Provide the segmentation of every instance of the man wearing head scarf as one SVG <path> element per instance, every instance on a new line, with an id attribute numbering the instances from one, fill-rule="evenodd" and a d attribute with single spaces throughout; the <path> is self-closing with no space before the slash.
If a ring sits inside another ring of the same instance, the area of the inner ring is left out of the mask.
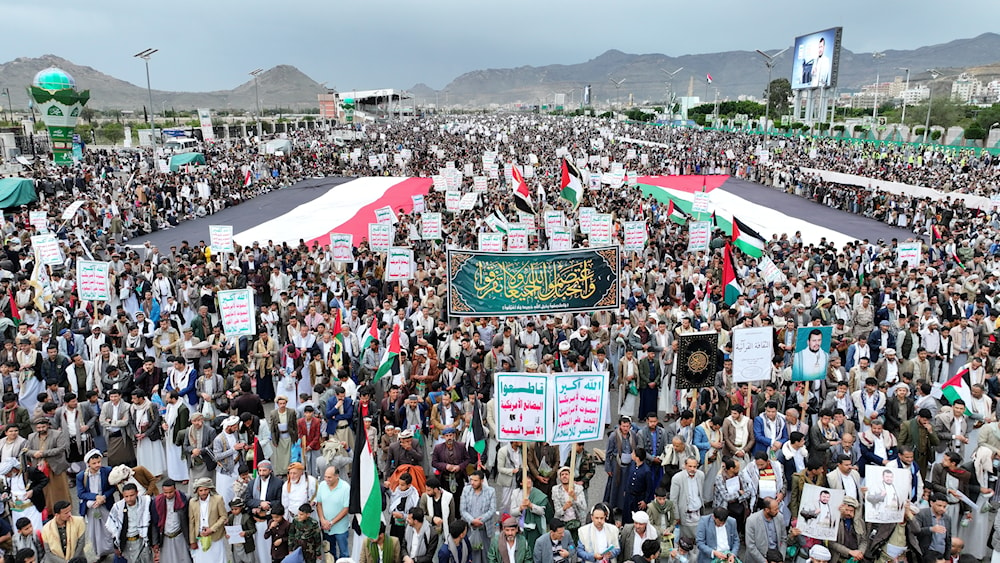
<path id="1" fill-rule="evenodd" d="M 201 478 L 193 483 L 195 494 L 189 502 L 188 517 L 189 545 L 192 550 L 192 556 L 194 563 L 220 563 L 226 560 L 224 536 L 227 517 L 226 503 L 221 495 L 216 494 L 214 485 L 211 479 Z"/>
<path id="2" fill-rule="evenodd" d="M 113 505 L 105 525 L 107 529 L 115 539 L 116 555 L 131 563 L 153 563 L 152 541 L 154 532 L 152 514 L 152 502 L 149 496 L 139 494 L 138 489 L 134 483 L 128 483 L 123 487 L 122 494 L 123 498 Z"/>
<path id="3" fill-rule="evenodd" d="M 152 522 L 156 529 L 154 544 L 154 549 L 158 554 L 161 561 L 183 563 L 191 563 L 191 551 L 189 545 L 189 502 L 187 497 L 178 490 L 175 481 L 168 479 L 163 482 L 162 488 L 163 492 L 155 497 L 152 502 L 153 513 Z"/>
<path id="4" fill-rule="evenodd" d="M 107 519 L 116 489 L 110 482 L 111 468 L 102 464 L 104 456 L 101 451 L 94 449 L 86 453 L 84 457 L 86 468 L 77 474 L 76 481 L 77 496 L 80 501 L 79 514 L 86 518 L 86 530 L 87 540 L 91 545 L 99 559 L 113 553 L 114 549 L 113 537 L 103 524 Z"/>
<path id="5" fill-rule="evenodd" d="M 265 538 L 265 533 L 269 524 L 272 505 L 279 505 L 282 497 L 283 480 L 274 474 L 271 461 L 264 460 L 259 462 L 257 468 L 258 475 L 252 480 L 245 493 L 244 500 L 247 507 L 254 519 L 256 526 L 255 541 L 260 554 L 270 554 L 271 538 Z"/>
<path id="6" fill-rule="evenodd" d="M 49 481 L 46 475 L 36 468 L 28 466 L 23 469 L 16 458 L 9 458 L 0 463 L 0 493 L 9 497 L 7 502 L 10 509 L 10 522 L 16 522 L 20 517 L 29 518 L 36 530 L 40 530 L 42 525 L 42 517 L 41 512 L 45 509 L 46 501 L 44 489 Z"/>
<path id="7" fill-rule="evenodd" d="M 45 488 L 46 506 L 50 513 L 55 502 L 62 500 L 70 501 L 69 487 L 66 472 L 69 466 L 67 459 L 69 445 L 66 433 L 56 430 L 51 430 L 49 419 L 45 417 L 39 417 L 34 421 L 36 431 L 29 436 L 25 446 L 28 463 L 48 476 L 49 482 Z"/>
<path id="8" fill-rule="evenodd" d="M 249 445 L 240 441 L 237 432 L 240 422 L 240 418 L 236 416 L 230 416 L 223 421 L 222 425 L 223 431 L 213 440 L 212 449 L 212 454 L 217 464 L 216 471 L 215 488 L 224 500 L 222 504 L 227 505 L 234 495 L 233 486 L 238 476 L 238 467 Z"/>
<path id="9" fill-rule="evenodd" d="M 192 481 L 202 478 L 214 476 L 217 463 L 212 457 L 211 451 L 216 435 L 215 429 L 204 424 L 204 414 L 195 411 L 190 418 L 190 426 L 184 431 L 181 446 L 183 451 L 183 455 L 188 462 L 189 476 Z"/>

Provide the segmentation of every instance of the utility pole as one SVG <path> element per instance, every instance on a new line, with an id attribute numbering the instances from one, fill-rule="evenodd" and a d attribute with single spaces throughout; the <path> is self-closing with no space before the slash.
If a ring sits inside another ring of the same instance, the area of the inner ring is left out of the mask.
<path id="1" fill-rule="evenodd" d="M 147 88 L 149 99 L 149 112 L 150 128 L 152 148 L 152 166 L 155 171 L 156 157 L 156 145 L 157 147 L 155 124 L 155 112 L 151 90 L 150 74 L 149 69 L 149 58 L 159 50 L 150 48 L 134 55 L 135 58 L 140 58 L 144 60 L 147 80 Z"/>
<path id="2" fill-rule="evenodd" d="M 885 57 L 885 52 L 876 52 L 872 55 L 875 62 L 876 70 L 875 92 L 874 95 L 873 120 L 877 119 L 878 105 L 878 94 L 880 85 L 879 66 L 880 60 Z M 874 122 L 873 127 L 876 125 Z"/>
<path id="3" fill-rule="evenodd" d="M 262 139 L 262 131 L 260 102 L 259 93 L 258 77 L 263 71 L 262 67 L 249 72 L 254 80 L 256 104 L 258 138 Z"/>
<path id="4" fill-rule="evenodd" d="M 906 75 L 904 91 L 904 94 L 902 98 L 902 109 L 900 123 L 902 126 L 905 122 L 906 108 L 906 93 L 909 89 L 909 81 L 910 69 L 901 67 L 899 69 L 905 71 Z"/>
<path id="5" fill-rule="evenodd" d="M 760 49 L 755 51 L 765 59 L 765 64 L 768 70 L 768 79 L 766 91 L 765 110 L 765 120 L 764 124 L 765 132 L 765 137 L 764 144 L 766 148 L 769 144 L 769 129 L 770 131 L 769 117 L 770 97 L 771 91 L 772 73 L 775 63 L 775 59 L 788 50 L 787 46 L 786 48 L 773 55 L 769 55 Z"/>
<path id="6" fill-rule="evenodd" d="M 620 112 L 620 88 L 622 84 L 627 80 L 624 78 L 619 81 L 615 81 L 614 79 L 609 78 L 610 82 L 615 85 L 616 89 L 616 106 Z"/>
<path id="7" fill-rule="evenodd" d="M 674 114 L 673 108 L 674 102 L 674 97 L 672 83 L 674 76 L 685 68 L 681 67 L 672 72 L 667 71 L 661 68 L 660 71 L 668 76 L 667 102 L 669 106 L 669 112 L 671 121 L 673 120 Z"/>

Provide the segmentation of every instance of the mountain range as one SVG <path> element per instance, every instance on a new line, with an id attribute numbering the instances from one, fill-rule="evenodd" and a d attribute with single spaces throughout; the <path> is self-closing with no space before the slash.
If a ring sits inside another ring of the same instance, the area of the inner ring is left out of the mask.
<path id="1" fill-rule="evenodd" d="M 672 78 L 672 90 L 678 95 L 692 95 L 707 99 L 732 99 L 742 95 L 762 97 L 769 76 L 762 57 L 752 50 L 670 56 L 662 54 L 630 54 L 611 49 L 592 59 L 578 64 L 477 70 L 461 74 L 440 91 L 419 83 L 409 90 L 421 105 L 441 103 L 483 106 L 490 104 L 552 102 L 556 93 L 566 94 L 566 103 L 580 101 L 584 85 L 592 85 L 592 103 L 599 105 L 608 101 L 626 103 L 631 94 L 636 102 L 666 100 L 668 77 L 664 72 L 684 68 Z M 905 74 L 904 68 L 909 68 L 911 85 L 930 81 L 929 69 L 936 69 L 941 74 L 934 84 L 935 92 L 948 88 L 945 84 L 967 69 L 985 82 L 1000 76 L 1000 34 L 988 33 L 979 36 L 910 50 L 887 50 L 879 60 L 870 53 L 841 49 L 838 92 L 853 92 L 875 81 L 877 73 L 883 82 Z M 129 109 L 141 112 L 148 103 L 147 89 L 53 55 L 34 58 L 19 58 L 0 65 L 0 85 L 28 85 L 37 71 L 54 65 L 73 75 L 80 89 L 91 89 L 91 106 L 97 109 Z M 267 107 L 304 109 L 318 107 L 316 95 L 327 91 L 324 86 L 290 65 L 278 65 L 258 75 L 260 98 Z M 178 92 L 153 90 L 154 101 L 167 108 L 253 109 L 256 104 L 253 79 L 228 90 L 205 92 Z M 775 59 L 773 78 L 788 77 L 792 62 L 792 48 Z M 10 90 L 12 107 L 27 107 L 27 93 L 19 86 Z M 705 77 L 711 73 L 714 82 L 709 86 Z M 373 83 L 372 89 L 386 86 Z M 623 81 L 618 89 L 613 82 Z"/>

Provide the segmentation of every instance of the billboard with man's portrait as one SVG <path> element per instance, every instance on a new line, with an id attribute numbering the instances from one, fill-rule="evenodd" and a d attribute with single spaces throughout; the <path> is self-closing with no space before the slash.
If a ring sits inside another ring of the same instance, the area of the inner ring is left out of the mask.
<path id="1" fill-rule="evenodd" d="M 797 37 L 794 44 L 791 86 L 793 90 L 800 89 L 831 88 L 836 87 L 839 64 L 842 28 L 837 27 Z"/>

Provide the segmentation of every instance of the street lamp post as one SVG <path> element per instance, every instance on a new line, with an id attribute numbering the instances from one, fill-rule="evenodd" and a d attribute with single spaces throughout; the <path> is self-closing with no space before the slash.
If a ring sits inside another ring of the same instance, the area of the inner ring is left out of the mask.
<path id="1" fill-rule="evenodd" d="M 879 61 L 886 56 L 884 52 L 876 52 L 872 55 L 875 62 L 876 70 L 875 92 L 874 96 L 873 119 L 877 118 L 878 104 L 878 96 L 880 80 L 879 71 Z"/>
<path id="2" fill-rule="evenodd" d="M 909 81 L 910 69 L 901 67 L 900 70 L 904 70 L 906 74 L 905 84 L 904 89 L 904 93 L 902 99 L 902 110 L 900 122 L 901 126 L 905 123 L 906 107 L 906 93 L 909 89 Z"/>
<path id="3" fill-rule="evenodd" d="M 765 107 L 765 120 L 764 124 L 765 132 L 765 148 L 769 143 L 769 113 L 772 76 L 773 68 L 775 64 L 775 59 L 789 49 L 787 47 L 772 56 L 760 50 L 755 51 L 765 59 L 765 64 L 768 70 L 768 80 L 766 92 Z"/>
<path id="4" fill-rule="evenodd" d="M 147 80 L 147 89 L 149 100 L 149 113 L 151 140 L 152 146 L 153 164 L 155 164 L 156 154 L 156 150 L 155 113 L 153 102 L 149 69 L 149 58 L 159 50 L 150 48 L 135 54 L 134 57 L 143 59 L 145 63 L 146 76 Z"/>
<path id="5" fill-rule="evenodd" d="M 609 81 L 615 85 L 616 89 L 616 105 L 620 112 L 620 88 L 622 84 L 627 80 L 624 78 L 619 81 L 615 81 L 614 79 L 609 78 Z"/>
<path id="6" fill-rule="evenodd" d="M 9 89 L 5 87 L 2 93 L 7 99 L 7 105 L 8 121 L 13 123 L 13 119 L 12 104 L 10 96 Z"/>
<path id="7" fill-rule="evenodd" d="M 675 75 L 685 68 L 681 67 L 672 72 L 669 72 L 661 68 L 661 72 L 662 72 L 668 76 L 668 84 L 667 101 L 670 107 L 669 112 L 671 121 L 673 120 L 674 114 L 673 110 L 674 98 L 672 86 L 672 82 Z"/>
<path id="8" fill-rule="evenodd" d="M 928 82 L 928 91 L 929 95 L 928 100 L 928 107 L 925 126 L 924 137 L 924 142 L 927 143 L 930 138 L 930 120 L 932 104 L 932 91 L 931 84 Z M 932 79 L 933 80 L 938 78 L 939 74 L 935 69 L 928 69 Z"/>
<path id="9" fill-rule="evenodd" d="M 263 72 L 263 68 L 258 68 L 249 73 L 254 79 L 257 120 L 258 138 L 262 138 L 262 132 L 261 115 L 258 80 L 258 76 Z"/>

